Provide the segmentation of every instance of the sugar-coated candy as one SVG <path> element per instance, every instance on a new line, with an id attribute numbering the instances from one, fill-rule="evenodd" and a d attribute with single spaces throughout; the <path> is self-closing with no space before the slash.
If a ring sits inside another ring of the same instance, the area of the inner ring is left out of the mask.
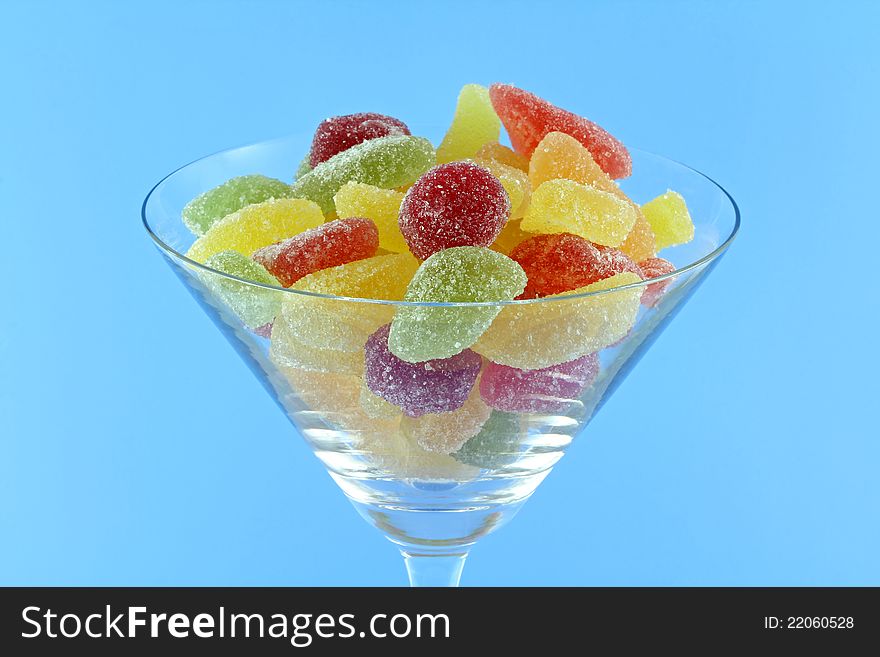
<path id="1" fill-rule="evenodd" d="M 439 164 L 472 158 L 486 142 L 497 142 L 500 134 L 501 123 L 492 106 L 487 87 L 475 84 L 466 84 L 460 91 L 452 124 L 437 149 L 437 160 Z"/>
<path id="2" fill-rule="evenodd" d="M 639 210 L 639 215 L 633 227 L 625 240 L 618 248 L 624 253 L 637 263 L 655 256 L 657 251 L 654 233 L 644 216 Z"/>
<path id="3" fill-rule="evenodd" d="M 306 174 L 310 172 L 312 168 L 310 162 L 310 154 L 306 154 L 303 159 L 300 163 L 294 175 L 294 182 Z"/>
<path id="4" fill-rule="evenodd" d="M 623 178 L 629 176 L 632 170 L 631 157 L 623 144 L 599 126 L 583 117 L 557 107 L 533 94 L 513 86 L 504 84 L 492 84 L 489 92 L 493 107 L 506 128 L 514 149 L 526 156 L 531 156 L 536 146 L 548 133 L 556 131 L 568 134 L 575 138 L 587 148 L 604 171 L 613 178 Z"/>
<path id="5" fill-rule="evenodd" d="M 370 219 L 358 218 L 348 218 L 328 222 L 280 242 L 258 249 L 252 256 L 254 260 L 262 265 L 285 287 L 289 287 L 304 276 L 321 270 L 374 256 L 380 243 L 376 226 Z"/>
<path id="6" fill-rule="evenodd" d="M 364 412 L 370 417 L 374 419 L 388 419 L 400 416 L 402 412 L 400 408 L 373 393 L 362 380 L 359 398 L 359 402 Z"/>
<path id="7" fill-rule="evenodd" d="M 418 258 L 424 260 L 437 251 L 458 246 L 489 246 L 495 239 L 510 215 L 510 200 L 501 182 L 486 169 L 471 162 L 454 162 L 434 167 L 418 179 L 407 192 L 400 207 L 399 226 L 411 252 Z"/>
<path id="8" fill-rule="evenodd" d="M 638 215 L 632 204 L 612 193 L 604 191 L 566 179 L 555 179 L 543 183 L 533 191 L 530 203 L 521 224 L 523 230 L 537 234 L 573 233 L 593 242 L 609 246 L 618 246 L 623 242 L 636 222 Z"/>
<path id="9" fill-rule="evenodd" d="M 531 193 L 531 185 L 528 175 L 519 169 L 505 164 L 493 159 L 482 159 L 476 158 L 474 162 L 490 171 L 501 183 L 508 195 L 510 204 L 509 220 L 517 220 L 523 217 L 529 204 Z"/>
<path id="10" fill-rule="evenodd" d="M 309 199 L 317 203 L 324 213 L 335 212 L 334 196 L 344 184 L 350 181 L 365 183 L 387 189 L 395 188 L 412 183 L 435 164 L 435 155 L 433 147 L 427 139 L 406 135 L 398 135 L 371 139 L 358 144 L 324 161 L 293 183 L 291 196 Z"/>
<path id="11" fill-rule="evenodd" d="M 654 257 L 640 262 L 639 266 L 643 273 L 644 280 L 646 280 L 673 273 L 676 269 L 675 265 L 665 259 Z M 673 279 L 666 279 L 662 281 L 648 285 L 645 290 L 642 297 L 642 304 L 648 307 L 654 307 L 662 297 L 671 283 Z"/>
<path id="12" fill-rule="evenodd" d="M 448 455 L 425 451 L 412 439 L 405 436 L 398 430 L 383 435 L 373 434 L 365 436 L 358 436 L 357 447 L 371 466 L 383 476 L 390 475 L 399 479 L 416 481 L 463 482 L 473 480 L 479 473 L 478 469 L 460 462 Z"/>
<path id="13" fill-rule="evenodd" d="M 624 272 L 580 288 L 533 302 L 505 306 L 488 329 L 473 346 L 473 350 L 496 363 L 527 370 L 540 369 L 573 360 L 590 353 L 597 352 L 625 337 L 634 324 L 638 313 L 642 287 L 636 286 L 613 289 L 641 282 L 641 278 L 634 273 Z"/>
<path id="14" fill-rule="evenodd" d="M 694 225 L 683 197 L 675 191 L 670 190 L 641 206 L 641 210 L 654 232 L 657 250 L 691 241 L 694 236 Z"/>
<path id="15" fill-rule="evenodd" d="M 381 255 L 313 273 L 297 281 L 290 290 L 333 296 L 329 298 L 287 293 L 282 302 L 281 316 L 299 341 L 311 347 L 361 353 L 367 338 L 381 326 L 390 322 L 394 313 L 394 305 L 353 301 L 336 298 L 341 297 L 398 301 L 403 299 L 408 284 L 420 264 L 410 253 Z"/>
<path id="16" fill-rule="evenodd" d="M 510 253 L 510 257 L 521 265 L 529 280 L 520 298 L 532 298 L 548 296 L 576 289 L 625 271 L 641 275 L 638 265 L 616 248 L 595 245 L 581 237 L 567 233 L 550 235 L 537 235 L 523 241 Z"/>
<path id="17" fill-rule="evenodd" d="M 579 396 L 586 387 L 594 381 L 598 373 L 599 361 L 596 354 L 588 354 L 575 360 L 536 370 L 525 370 L 489 362 L 484 369 L 479 386 L 482 399 L 491 407 L 502 411 L 518 413 L 539 413 L 559 411 L 563 410 Z"/>
<path id="18" fill-rule="evenodd" d="M 363 359 L 361 353 L 314 347 L 303 343 L 291 329 L 287 322 L 279 316 L 272 326 L 269 355 L 272 362 L 281 367 L 288 367 L 308 371 L 358 375 L 363 373 Z"/>
<path id="19" fill-rule="evenodd" d="M 456 410 L 464 404 L 475 384 L 482 364 L 480 356 L 469 350 L 465 350 L 449 358 L 416 363 L 406 362 L 394 355 L 388 348 L 389 325 L 384 325 L 368 338 L 364 348 L 365 383 L 372 392 L 402 409 L 407 416 L 416 417 L 429 413 L 443 413 Z"/>
<path id="20" fill-rule="evenodd" d="M 481 428 L 479 433 L 467 440 L 459 450 L 451 455 L 459 462 L 476 467 L 489 470 L 495 470 L 511 464 L 518 458 L 520 446 L 525 436 L 520 426 L 519 418 L 516 414 L 493 410 Z"/>
<path id="21" fill-rule="evenodd" d="M 437 252 L 421 265 L 409 285 L 403 300 L 410 302 L 489 302 L 510 301 L 523 291 L 527 281 L 526 276 L 519 264 L 502 254 L 483 247 L 455 247 Z M 472 345 L 488 327 L 500 311 L 500 306 L 494 305 L 467 307 L 458 306 L 402 305 L 397 308 L 391 328 L 389 342 L 390 352 L 405 361 L 419 362 L 450 357 Z"/>
<path id="22" fill-rule="evenodd" d="M 200 195 L 188 203 L 182 211 L 182 220 L 189 230 L 197 236 L 201 236 L 217 222 L 226 216 L 248 205 L 265 201 L 274 198 L 284 198 L 291 195 L 291 186 L 282 181 L 261 175 L 253 174 L 233 178 L 218 186 Z"/>
<path id="23" fill-rule="evenodd" d="M 467 440 L 479 433 L 483 425 L 489 417 L 491 411 L 481 398 L 478 386 L 475 385 L 464 404 L 460 408 L 449 412 L 424 414 L 418 417 L 403 417 L 399 428 L 405 436 L 415 441 L 423 450 L 444 454 L 450 454 L 460 449 Z"/>
<path id="24" fill-rule="evenodd" d="M 269 290 L 214 274 L 204 273 L 202 279 L 215 295 L 228 305 L 247 327 L 255 329 L 273 321 L 280 308 L 282 291 Z M 224 251 L 211 256 L 205 263 L 208 267 L 241 279 L 278 287 L 279 283 L 262 265 L 235 251 Z"/>
<path id="25" fill-rule="evenodd" d="M 321 225 L 325 219 L 318 205 L 308 200 L 295 198 L 269 199 L 261 203 L 249 205 L 225 217 L 216 223 L 203 235 L 197 239 L 185 255 L 191 259 L 202 262 L 216 253 L 231 250 L 249 256 L 259 248 L 282 240 L 314 227 Z"/>
<path id="26" fill-rule="evenodd" d="M 309 164 L 313 168 L 328 160 L 334 156 L 368 140 L 395 135 L 410 135 L 410 130 L 404 123 L 396 118 L 376 113 L 359 113 L 350 115 L 332 117 L 324 120 L 316 129 L 309 155 Z"/>
<path id="27" fill-rule="evenodd" d="M 370 218 L 376 225 L 379 235 L 379 247 L 388 251 L 398 253 L 408 252 L 408 247 L 398 226 L 399 209 L 405 193 L 391 189 L 384 189 L 363 183 L 347 182 L 336 194 L 334 198 L 338 218 L 357 217 Z"/>
<path id="28" fill-rule="evenodd" d="M 491 159 L 520 170 L 527 173 L 529 169 L 529 159 L 521 154 L 506 146 L 496 142 L 485 143 L 476 153 L 475 159 Z"/>
<path id="29" fill-rule="evenodd" d="M 507 255 L 511 253 L 515 247 L 525 240 L 533 236 L 533 234 L 524 232 L 521 228 L 521 221 L 517 220 L 510 220 L 505 225 L 501 232 L 494 242 L 490 246 L 491 249 Z"/>

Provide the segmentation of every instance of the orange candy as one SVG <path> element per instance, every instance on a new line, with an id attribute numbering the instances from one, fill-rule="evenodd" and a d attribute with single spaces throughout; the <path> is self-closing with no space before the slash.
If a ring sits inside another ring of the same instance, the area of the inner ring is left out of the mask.
<path id="1" fill-rule="evenodd" d="M 519 169 L 524 172 L 528 172 L 529 168 L 529 159 L 508 147 L 496 142 L 488 142 L 482 146 L 475 156 L 475 159 L 492 159 L 506 165 Z"/>

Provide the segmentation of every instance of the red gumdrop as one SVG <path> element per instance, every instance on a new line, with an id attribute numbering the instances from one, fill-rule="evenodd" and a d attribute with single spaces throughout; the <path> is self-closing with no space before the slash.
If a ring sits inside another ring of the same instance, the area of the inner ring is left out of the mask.
<path id="1" fill-rule="evenodd" d="M 494 242 L 507 220 L 510 210 L 510 200 L 500 181 L 485 168 L 469 162 L 454 162 L 434 167 L 420 177 L 408 191 L 400 207 L 399 227 L 412 253 L 423 260 L 438 251 L 455 246 L 488 246 Z"/>
<path id="2" fill-rule="evenodd" d="M 589 354 L 578 359 L 538 370 L 523 370 L 491 362 L 484 368 L 480 383 L 480 393 L 483 400 L 487 405 L 500 411 L 523 413 L 560 411 L 580 395 L 585 388 L 596 379 L 599 369 L 599 360 L 596 354 Z"/>
<path id="3" fill-rule="evenodd" d="M 253 333 L 261 337 L 270 338 L 274 322 L 270 322 L 258 327 L 253 329 Z"/>
<path id="4" fill-rule="evenodd" d="M 252 256 L 254 260 L 264 266 L 285 287 L 289 287 L 302 277 L 320 270 L 371 257 L 377 252 L 379 240 L 377 228 L 371 219 L 357 218 L 347 218 L 326 223 L 285 240 L 259 249 Z"/>
<path id="5" fill-rule="evenodd" d="M 675 272 L 676 268 L 671 262 L 662 258 L 654 257 L 645 260 L 638 264 L 643 273 L 643 278 L 647 280 Z M 662 281 L 648 285 L 641 299 L 642 304 L 648 307 L 653 307 L 657 305 L 671 283 L 673 279 L 667 279 Z"/>
<path id="6" fill-rule="evenodd" d="M 575 138 L 588 149 L 599 166 L 612 178 L 624 178 L 632 173 L 631 156 L 623 144 L 598 125 L 585 118 L 563 109 L 559 108 L 531 93 L 510 85 L 496 83 L 490 86 L 489 92 L 492 105 L 505 127 L 515 150 L 529 157 L 543 138 L 551 132 L 563 132 Z"/>
<path id="7" fill-rule="evenodd" d="M 376 113 L 359 113 L 350 115 L 331 117 L 321 122 L 315 132 L 310 152 L 310 164 L 312 168 L 338 154 L 358 144 L 368 140 L 391 135 L 407 135 L 411 134 L 406 124 L 396 118 Z"/>
<path id="8" fill-rule="evenodd" d="M 615 248 L 597 245 L 581 237 L 566 233 L 549 235 L 537 235 L 524 240 L 510 253 L 510 257 L 521 265 L 528 278 L 528 284 L 519 299 L 543 297 L 576 289 L 623 272 L 631 272 L 643 277 L 638 265 L 624 253 Z"/>

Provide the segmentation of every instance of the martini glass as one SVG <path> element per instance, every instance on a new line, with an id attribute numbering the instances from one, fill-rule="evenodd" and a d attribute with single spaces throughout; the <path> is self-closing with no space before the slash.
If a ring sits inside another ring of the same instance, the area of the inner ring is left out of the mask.
<path id="1" fill-rule="evenodd" d="M 584 294 L 502 303 L 423 304 L 328 296 L 263 285 L 227 275 L 183 256 L 195 239 L 181 221 L 181 210 L 193 197 L 235 176 L 258 173 L 289 180 L 310 143 L 305 136 L 293 136 L 219 152 L 178 169 L 159 182 L 143 202 L 143 224 L 167 262 L 248 365 L 362 516 L 400 549 L 413 586 L 457 586 L 468 551 L 482 537 L 509 522 L 675 314 L 726 252 L 739 227 L 739 212 L 732 198 L 715 182 L 691 168 L 654 154 L 633 150 L 633 176 L 621 182 L 624 191 L 640 204 L 672 187 L 686 198 L 695 224 L 695 239 L 662 253 L 678 270 L 650 281 L 630 283 Z M 459 409 L 411 417 L 371 392 L 364 382 L 364 344 L 404 307 L 421 307 L 442 323 L 457 324 L 489 311 L 496 318 L 472 349 L 482 357 L 484 379 L 491 361 L 509 367 L 506 374 L 523 375 L 534 384 L 514 383 L 497 409 L 489 406 L 479 379 Z M 577 373 L 559 363 L 578 362 Z M 259 326 L 253 316 L 275 319 Z"/>

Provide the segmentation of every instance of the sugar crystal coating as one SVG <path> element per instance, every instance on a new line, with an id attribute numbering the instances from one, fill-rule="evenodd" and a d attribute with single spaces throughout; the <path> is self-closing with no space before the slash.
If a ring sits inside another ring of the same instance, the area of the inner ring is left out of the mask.
<path id="1" fill-rule="evenodd" d="M 525 370 L 488 362 L 483 372 L 480 382 L 480 393 L 484 401 L 493 408 L 507 412 L 520 413 L 543 413 L 563 410 L 577 398 L 589 384 L 595 380 L 599 369 L 599 361 L 596 354 L 588 354 L 575 360 L 536 370 Z"/>
<path id="2" fill-rule="evenodd" d="M 399 430 L 381 435 L 368 435 L 359 439 L 358 446 L 368 463 L 385 476 L 389 475 L 399 479 L 416 481 L 439 482 L 466 482 L 474 479 L 480 472 L 475 468 L 462 463 L 447 455 L 426 451 L 419 446 L 415 440 L 404 436 Z"/>
<path id="3" fill-rule="evenodd" d="M 328 268 L 371 257 L 375 255 L 379 242 L 377 227 L 371 220 L 360 218 L 349 218 L 325 223 L 280 242 L 257 250 L 253 255 L 253 259 L 262 265 L 281 282 L 284 287 L 289 287 L 304 276 Z"/>
<path id="4" fill-rule="evenodd" d="M 627 271 L 642 276 L 639 267 L 627 256 L 617 249 L 596 245 L 576 235 L 563 233 L 552 235 L 537 235 L 523 241 L 511 252 L 510 257 L 519 263 L 528 277 L 528 283 L 520 298 L 535 298 L 557 294 L 582 287 L 611 276 Z"/>
<path id="5" fill-rule="evenodd" d="M 284 198 L 291 195 L 291 186 L 282 181 L 257 174 L 252 174 L 233 178 L 195 198 L 186 205 L 182 212 L 182 220 L 189 230 L 197 236 L 201 236 L 213 225 L 226 216 L 248 205 L 265 201 L 274 198 Z"/>
<path id="6" fill-rule="evenodd" d="M 282 303 L 281 315 L 292 332 L 300 342 L 315 348 L 361 353 L 367 338 L 381 326 L 390 322 L 394 313 L 394 305 L 348 301 L 343 299 L 287 294 Z M 381 255 L 313 273 L 297 281 L 291 289 L 338 297 L 377 299 L 396 301 L 402 300 L 410 280 L 420 264 L 412 255 L 406 253 Z"/>
<path id="7" fill-rule="evenodd" d="M 195 241 L 186 254 L 188 258 L 201 262 L 218 252 L 233 250 L 250 257 L 257 249 L 280 241 L 304 231 L 321 225 L 324 221 L 324 217 L 319 207 L 311 201 L 294 198 L 284 199 L 272 199 L 256 204 L 248 205 L 216 222 L 207 232 Z"/>
<path id="8" fill-rule="evenodd" d="M 396 118 L 376 113 L 358 113 L 325 119 L 316 129 L 309 155 L 309 164 L 313 168 L 334 156 L 368 140 L 395 135 L 410 135 L 410 130 L 404 123 Z"/>
<path id="9" fill-rule="evenodd" d="M 359 398 L 359 402 L 364 412 L 370 417 L 374 419 L 387 419 L 401 416 L 401 409 L 382 398 L 374 394 L 362 380 Z"/>
<path id="10" fill-rule="evenodd" d="M 439 164 L 472 158 L 482 146 L 488 142 L 497 142 L 500 134 L 501 123 L 492 106 L 487 88 L 476 84 L 466 84 L 460 91 L 453 121 L 437 150 L 437 160 Z"/>
<path id="11" fill-rule="evenodd" d="M 667 247 L 685 243 L 691 241 L 694 235 L 694 225 L 684 199 L 679 193 L 670 190 L 642 206 L 641 210 L 653 230 L 656 240 L 656 248 L 660 250 Z"/>
<path id="12" fill-rule="evenodd" d="M 376 225 L 379 235 L 379 247 L 388 251 L 398 253 L 408 252 L 408 246 L 398 226 L 399 209 L 405 193 L 391 189 L 384 189 L 363 183 L 347 182 L 334 196 L 338 216 L 342 218 L 351 217 L 365 217 L 371 219 Z"/>
<path id="13" fill-rule="evenodd" d="M 489 92 L 492 103 L 507 131 L 514 149 L 526 156 L 530 156 L 540 141 L 550 132 L 563 132 L 575 138 L 589 150 L 598 164 L 613 178 L 629 177 L 633 168 L 631 158 L 624 145 L 599 126 L 583 117 L 557 107 L 531 93 L 507 84 L 492 84 Z"/>
<path id="14" fill-rule="evenodd" d="M 278 366 L 293 368 L 306 371 L 345 374 L 361 374 L 363 370 L 363 358 L 359 352 L 349 352 L 332 349 L 318 348 L 303 343 L 291 329 L 286 321 L 279 317 L 272 325 L 269 354 L 270 360 Z"/>
<path id="15" fill-rule="evenodd" d="M 293 179 L 295 181 L 302 177 L 306 174 L 310 172 L 312 168 L 310 162 L 310 154 L 306 154 L 303 159 L 298 166 Z"/>
<path id="16" fill-rule="evenodd" d="M 449 412 L 424 414 L 418 417 L 404 417 L 401 422 L 400 429 L 405 436 L 415 441 L 423 450 L 444 454 L 450 454 L 459 450 L 466 441 L 477 434 L 489 417 L 491 411 L 481 398 L 478 386 L 474 386 L 468 398 L 460 408 Z"/>
<path id="17" fill-rule="evenodd" d="M 638 264 L 641 269 L 646 280 L 673 273 L 676 269 L 675 265 L 665 259 L 654 257 L 643 261 Z M 671 283 L 673 279 L 667 279 L 662 281 L 648 285 L 642 297 L 642 304 L 648 307 L 653 307 L 657 305 Z"/>
<path id="18" fill-rule="evenodd" d="M 529 169 L 529 159 L 521 154 L 508 147 L 496 142 L 485 143 L 476 153 L 475 159 L 491 159 L 520 170 L 527 173 Z"/>
<path id="19" fill-rule="evenodd" d="M 533 233 L 528 233 L 522 230 L 520 220 L 511 220 L 507 222 L 499 235 L 489 248 L 503 254 L 508 255 L 521 243 L 528 238 L 533 237 Z"/>
<path id="20" fill-rule="evenodd" d="M 256 329 L 273 321 L 280 308 L 282 292 L 265 289 L 209 273 L 202 273 L 201 278 L 211 290 L 213 294 L 227 304 L 246 326 Z M 246 256 L 234 251 L 224 251 L 211 256 L 205 263 L 208 267 L 239 278 L 267 285 L 278 286 L 279 282 L 262 266 Z"/>
<path id="21" fill-rule="evenodd" d="M 317 203 L 324 213 L 335 212 L 334 196 L 348 181 L 360 182 L 388 189 L 395 188 L 412 183 L 435 163 L 435 155 L 433 147 L 427 139 L 404 135 L 377 138 L 362 142 L 324 161 L 293 183 L 290 196 L 309 199 Z"/>
<path id="22" fill-rule="evenodd" d="M 637 263 L 655 256 L 657 251 L 655 237 L 652 228 L 640 210 L 639 215 L 633 227 L 625 240 L 618 248 Z"/>
<path id="23" fill-rule="evenodd" d="M 510 301 L 522 292 L 526 284 L 526 275 L 517 263 L 504 255 L 482 247 L 455 247 L 437 252 L 421 265 L 407 288 L 404 300 L 412 302 L 489 302 Z M 500 311 L 500 305 L 472 306 L 399 306 L 395 313 L 390 333 L 389 345 L 391 352 L 405 361 L 418 362 L 452 356 L 472 345 L 488 327 Z"/>
<path id="24" fill-rule="evenodd" d="M 511 464 L 518 458 L 521 444 L 525 437 L 517 415 L 496 410 L 492 410 L 491 414 L 481 428 L 479 433 L 467 440 L 461 448 L 451 455 L 459 462 L 484 469 L 495 470 Z"/>
<path id="25" fill-rule="evenodd" d="M 485 168 L 497 178 L 508 194 L 510 205 L 509 220 L 517 220 L 523 217 L 529 204 L 531 193 L 531 185 L 528 175 L 519 169 L 515 168 L 492 159 L 474 159 L 475 163 Z"/>
<path id="26" fill-rule="evenodd" d="M 401 408 L 406 415 L 416 417 L 429 413 L 443 413 L 453 411 L 462 406 L 473 388 L 481 367 L 482 359 L 472 351 L 465 350 L 449 358 L 416 363 L 406 362 L 394 355 L 388 348 L 389 325 L 385 325 L 375 332 L 367 341 L 364 349 L 365 383 L 373 393 Z"/>
<path id="27" fill-rule="evenodd" d="M 411 252 L 418 258 L 423 260 L 440 250 L 458 246 L 489 246 L 495 239 L 510 215 L 510 200 L 501 182 L 486 169 L 471 162 L 454 162 L 434 167 L 418 179 L 407 192 L 400 207 L 399 226 Z"/>
<path id="28" fill-rule="evenodd" d="M 587 354 L 596 352 L 613 344 L 628 334 L 637 317 L 642 290 L 639 286 L 619 290 L 613 289 L 642 281 L 638 275 L 628 272 L 624 272 L 577 289 L 530 303 L 510 305 L 503 308 L 490 327 L 473 346 L 473 350 L 494 362 L 522 369 L 541 369 L 576 359 Z M 603 292 L 577 298 L 583 293 Z"/>
<path id="29" fill-rule="evenodd" d="M 638 214 L 633 205 L 614 194 L 566 179 L 554 179 L 541 184 L 532 193 L 531 201 L 521 224 L 523 230 L 537 234 L 572 233 L 598 244 L 617 246 L 623 242 L 635 224 Z"/>

